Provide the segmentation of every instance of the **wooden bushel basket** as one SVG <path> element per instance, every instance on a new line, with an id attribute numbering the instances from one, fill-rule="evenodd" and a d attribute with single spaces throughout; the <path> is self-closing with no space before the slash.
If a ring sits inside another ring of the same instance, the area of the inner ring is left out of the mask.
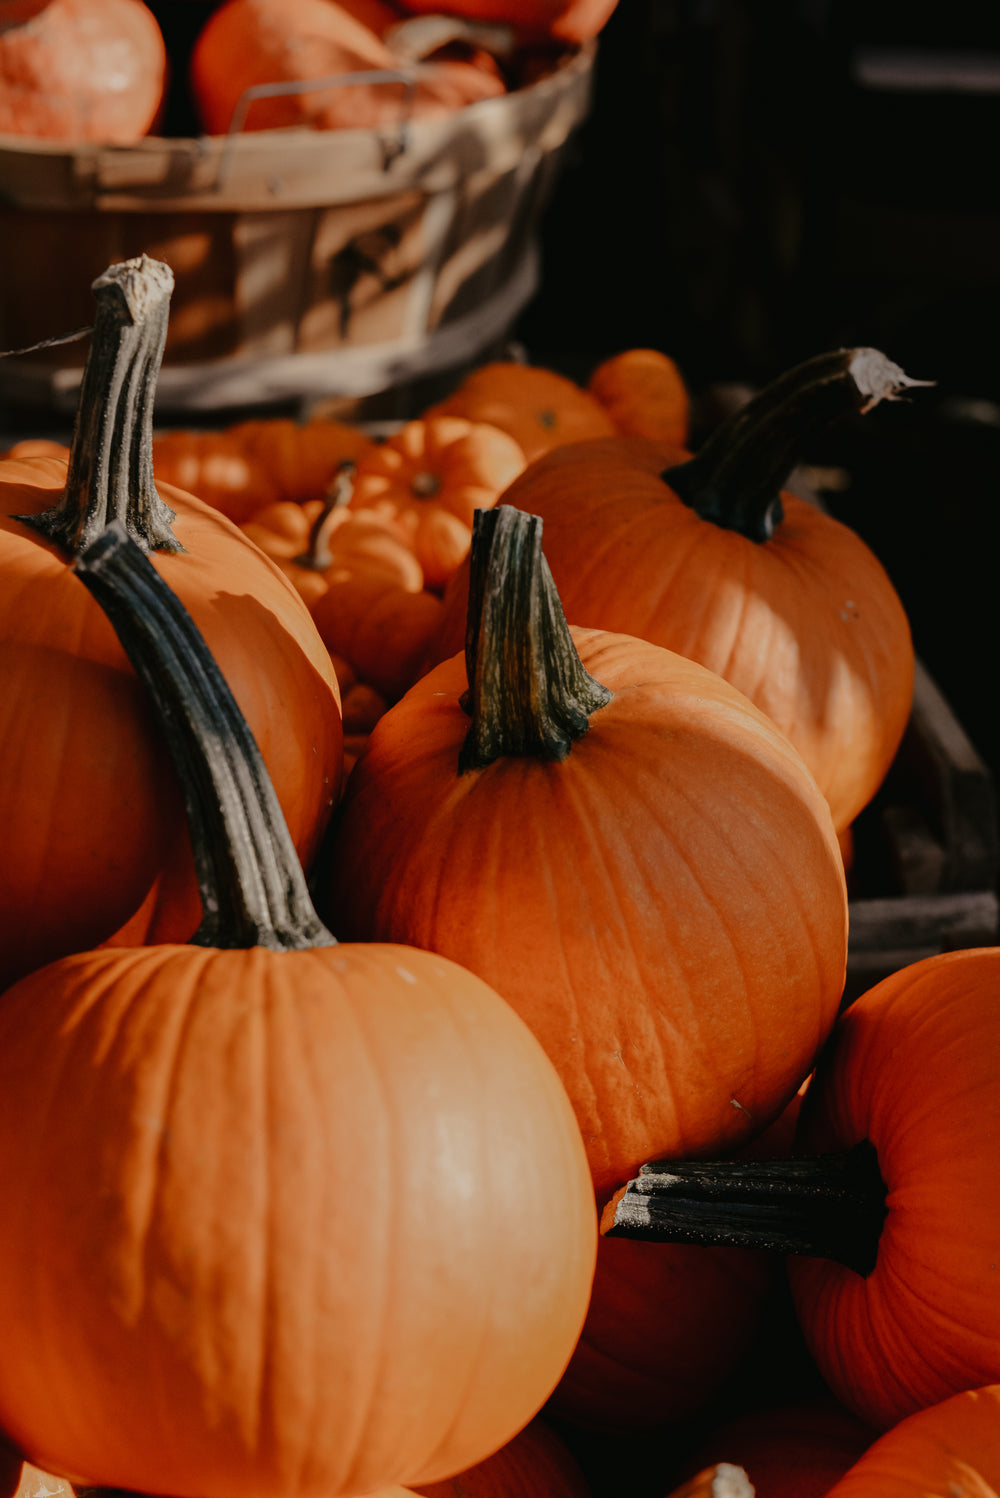
<path id="1" fill-rule="evenodd" d="M 567 55 L 548 75 L 510 94 L 477 102 L 442 120 L 401 121 L 397 129 L 319 131 L 296 128 L 197 138 L 146 138 L 128 146 L 78 145 L 0 135 L 0 348 L 17 350 L 88 324 L 92 315 L 91 281 L 110 264 L 144 253 L 170 264 L 176 281 L 157 405 L 179 411 L 212 410 L 314 397 L 361 398 L 472 362 L 504 337 L 538 285 L 536 229 L 566 143 L 589 109 L 595 45 Z M 19 404 L 73 412 L 87 345 L 70 344 L 0 361 L 0 395 Z"/>

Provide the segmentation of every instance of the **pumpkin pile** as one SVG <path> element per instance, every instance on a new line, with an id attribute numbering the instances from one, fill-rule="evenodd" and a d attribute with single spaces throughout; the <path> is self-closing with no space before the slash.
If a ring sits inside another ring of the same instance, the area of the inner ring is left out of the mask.
<path id="1" fill-rule="evenodd" d="M 674 361 L 648 348 L 604 360 L 586 385 L 513 361 L 480 366 L 432 408 L 380 439 L 339 421 L 247 421 L 222 433 L 153 432 L 151 417 L 173 277 L 144 256 L 104 274 L 71 447 L 24 442 L 0 458 L 4 695 L 0 720 L 0 1096 L 1 1498 L 76 1485 L 189 1498 L 597 1498 L 633 1487 L 625 1458 L 637 1432 L 670 1432 L 649 1454 L 642 1493 L 774 1498 L 953 1492 L 960 1476 L 1000 1482 L 997 1166 L 1000 948 L 955 952 L 907 967 L 843 1009 L 849 919 L 843 837 L 886 773 L 909 709 L 914 657 L 904 613 L 885 573 L 857 537 L 783 487 L 804 432 L 842 410 L 863 410 L 915 383 L 872 349 L 825 354 L 786 374 L 692 450 L 689 395 Z M 762 1380 L 755 1362 L 769 1345 L 788 1359 L 789 1380 Z"/>

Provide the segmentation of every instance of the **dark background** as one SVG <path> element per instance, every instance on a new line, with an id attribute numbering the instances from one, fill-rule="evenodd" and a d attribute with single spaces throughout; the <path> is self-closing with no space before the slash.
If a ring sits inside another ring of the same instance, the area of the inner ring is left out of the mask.
<path id="1" fill-rule="evenodd" d="M 759 385 L 798 361 L 827 348 L 870 344 L 934 387 L 814 438 L 804 459 L 836 470 L 847 486 L 822 495 L 831 510 L 863 535 L 888 569 L 910 614 L 917 650 L 995 775 L 1000 769 L 1000 736 L 995 698 L 998 629 L 995 518 L 1000 492 L 1000 15 L 980 5 L 954 3 L 917 14 L 911 5 L 820 0 L 621 0 L 601 37 L 592 113 L 575 140 L 543 225 L 543 285 L 515 329 L 531 358 L 582 378 L 599 358 L 628 346 L 655 346 L 676 358 L 703 409 L 719 383 Z"/>

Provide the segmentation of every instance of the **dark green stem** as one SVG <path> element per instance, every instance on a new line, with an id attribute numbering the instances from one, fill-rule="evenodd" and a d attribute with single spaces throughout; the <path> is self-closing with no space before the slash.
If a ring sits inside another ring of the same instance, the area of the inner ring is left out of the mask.
<path id="1" fill-rule="evenodd" d="M 151 700 L 182 784 L 204 916 L 193 944 L 233 949 L 260 946 L 281 952 L 335 944 L 314 910 L 300 864 L 277 797 L 253 735 L 204 640 L 184 606 L 116 520 L 76 558 L 75 571 L 106 613 Z"/>
<path id="2" fill-rule="evenodd" d="M 589 675 L 576 651 L 555 585 L 541 548 L 542 520 L 505 505 L 475 512 L 470 559 L 469 599 L 465 648 L 469 687 L 460 704 L 473 721 L 460 753 L 459 772 L 487 766 L 503 756 L 526 755 L 559 761 L 567 757 L 574 742 L 588 732 L 591 714 L 611 700 L 613 693 Z"/>
<path id="3" fill-rule="evenodd" d="M 812 358 L 778 378 L 716 428 L 694 457 L 663 472 L 662 477 L 680 499 L 702 518 L 738 532 L 757 543 L 768 540 L 783 517 L 781 491 L 801 455 L 803 441 L 817 429 L 850 412 L 866 412 L 881 401 L 896 399 L 903 389 L 934 383 L 912 379 L 876 349 L 863 348 L 832 351 Z"/>
<path id="4" fill-rule="evenodd" d="M 57 506 L 41 514 L 16 517 L 74 555 L 95 540 L 112 519 L 118 519 L 141 550 L 183 551 L 170 526 L 176 515 L 156 493 L 152 459 L 154 399 L 167 331 L 173 273 L 167 265 L 144 256 L 111 267 L 91 285 L 98 305 L 92 339 L 82 381 L 74 428 L 65 494 Z"/>
<path id="5" fill-rule="evenodd" d="M 604 1210 L 600 1229 L 604 1235 L 653 1241 L 750 1248 L 832 1259 L 867 1277 L 875 1266 L 880 1235 L 886 1214 L 886 1188 L 873 1144 L 866 1140 L 846 1152 L 784 1160 L 698 1161 L 660 1161 L 641 1166 L 639 1176 L 615 1195 Z"/>

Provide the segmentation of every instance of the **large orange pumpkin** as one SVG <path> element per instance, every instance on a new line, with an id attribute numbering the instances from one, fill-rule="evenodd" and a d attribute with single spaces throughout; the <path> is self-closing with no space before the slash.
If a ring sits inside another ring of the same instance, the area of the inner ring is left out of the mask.
<path id="1" fill-rule="evenodd" d="M 1000 1379 L 1000 1297 L 997 1293 L 1000 1199 L 996 1194 L 1000 1109 L 996 1079 L 1000 1050 L 1000 946 L 940 954 L 902 968 L 854 1001 L 841 1015 L 802 1104 L 796 1159 L 782 1163 L 653 1162 L 605 1208 L 604 1229 L 630 1236 L 763 1246 L 789 1253 L 788 1272 L 796 1312 L 812 1357 L 834 1394 L 861 1418 L 881 1430 L 949 1395 Z"/>
<path id="2" fill-rule="evenodd" d="M 144 697 L 113 633 L 74 573 L 73 555 L 82 537 L 119 512 L 145 542 L 210 639 L 258 739 L 303 859 L 311 863 L 341 780 L 340 700 L 331 663 L 304 604 L 275 566 L 227 520 L 183 491 L 151 483 L 149 424 L 156 371 L 156 337 L 163 334 L 171 279 L 167 268 L 144 259 L 114 268 L 96 284 L 98 313 L 71 459 L 28 458 L 0 463 L 0 671 L 5 685 L 0 704 L 0 985 L 67 951 L 93 946 L 111 936 L 151 894 L 148 920 L 157 939 L 186 939 L 199 921 L 197 890 L 177 784 L 151 726 Z M 121 399 L 108 395 L 121 382 Z"/>
<path id="3" fill-rule="evenodd" d="M 470 651 L 424 676 L 379 722 L 350 779 L 333 843 L 325 895 L 339 932 L 356 940 L 401 940 L 451 956 L 492 983 L 532 1026 L 559 1070 L 576 1107 L 599 1193 L 618 1185 L 651 1139 L 676 1140 L 680 1151 L 701 1153 L 760 1131 L 795 1093 L 832 1023 L 842 992 L 846 951 L 845 879 L 828 809 L 800 758 L 770 721 L 724 681 L 691 661 L 631 637 L 567 628 L 541 554 L 539 522 L 505 505 L 476 514 L 481 563 L 470 613 Z"/>
<path id="4" fill-rule="evenodd" d="M 273 790 L 248 728 L 188 614 L 116 524 L 77 558 L 78 574 L 116 623 L 184 779 L 205 915 L 193 943 L 76 954 L 37 971 L 8 990 L 0 1007 L 0 1168 L 5 1204 L 0 1217 L 0 1425 L 33 1460 L 78 1482 L 193 1498 L 338 1498 L 397 1482 L 432 1483 L 481 1461 L 532 1419 L 561 1373 L 581 1328 L 593 1269 L 597 1219 L 580 1134 L 557 1074 L 523 1021 L 482 981 L 439 956 L 391 945 L 338 946 L 317 919 Z"/>
<path id="5" fill-rule="evenodd" d="M 691 462 L 681 462 L 676 449 L 627 437 L 561 446 L 534 462 L 503 496 L 505 502 L 540 516 L 545 522 L 546 553 L 568 617 L 576 623 L 637 635 L 694 659 L 725 677 L 767 713 L 797 747 L 827 796 L 838 832 L 846 829 L 880 784 L 901 740 L 911 705 L 914 662 L 908 619 L 882 564 L 854 532 L 812 504 L 780 489 L 793 462 L 788 453 L 810 427 L 815 401 L 823 413 L 891 393 L 907 377 L 871 350 L 824 355 L 782 378 L 717 432 Z M 462 568 L 455 577 L 436 660 L 462 648 L 467 580 Z"/>

